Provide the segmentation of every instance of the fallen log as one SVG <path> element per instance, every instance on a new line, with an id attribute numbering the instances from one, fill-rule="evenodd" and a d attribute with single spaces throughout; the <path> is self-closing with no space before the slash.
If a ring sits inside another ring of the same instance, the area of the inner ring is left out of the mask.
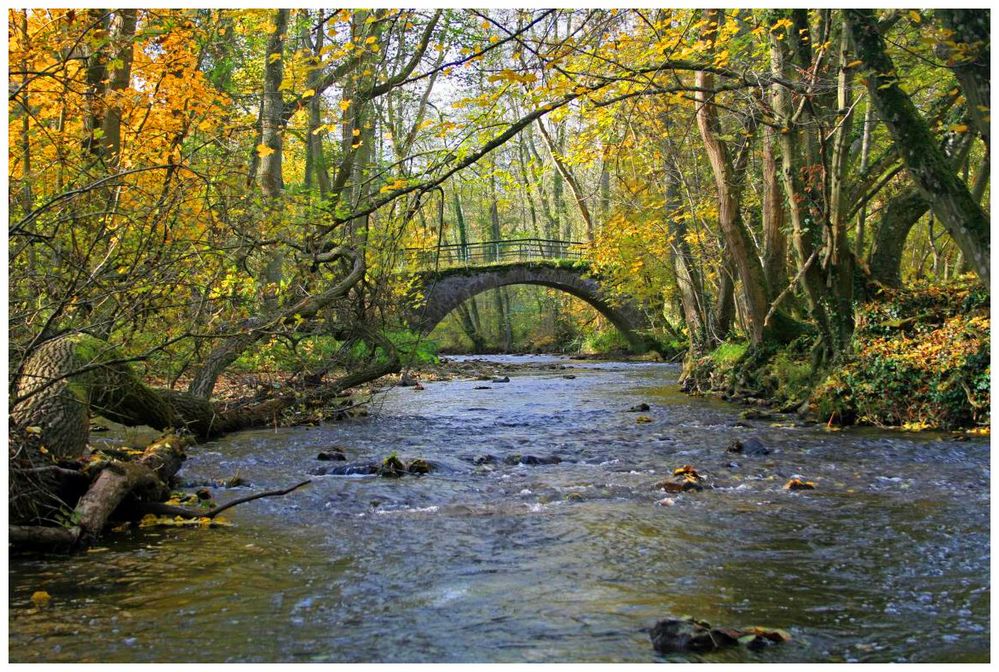
<path id="1" fill-rule="evenodd" d="M 133 496 L 142 499 L 162 499 L 169 495 L 168 480 L 176 474 L 186 457 L 184 449 L 193 443 L 193 437 L 169 434 L 159 439 L 145 449 L 141 458 L 134 462 L 112 461 L 104 467 L 77 504 L 70 519 L 75 522 L 71 527 L 9 526 L 9 542 L 18 546 L 37 548 L 55 548 L 76 549 L 91 545 L 99 536 L 113 514 L 126 497 Z"/>

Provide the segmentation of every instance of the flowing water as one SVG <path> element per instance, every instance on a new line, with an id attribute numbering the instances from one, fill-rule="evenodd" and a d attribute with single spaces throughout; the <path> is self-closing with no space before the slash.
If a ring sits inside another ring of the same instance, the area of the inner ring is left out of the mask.
<path id="1" fill-rule="evenodd" d="M 425 391 L 397 387 L 379 398 L 368 417 L 331 426 L 245 432 L 197 447 L 181 473 L 189 481 L 228 477 L 238 472 L 257 490 L 285 487 L 305 478 L 320 450 L 344 445 L 351 461 L 380 460 L 390 454 L 433 461 L 439 470 L 423 477 L 323 476 L 288 496 L 249 502 L 230 511 L 233 527 L 213 530 L 158 528 L 122 532 L 105 539 L 104 546 L 73 558 L 13 559 L 10 568 L 9 653 L 11 661 L 169 661 L 648 662 L 671 659 L 653 652 L 647 631 L 660 617 L 690 615 L 724 627 L 763 626 L 788 629 L 794 640 L 757 653 L 738 648 L 700 657 L 711 661 L 983 661 L 989 658 L 989 447 L 986 440 L 957 441 L 948 436 L 797 426 L 788 418 L 737 424 L 740 407 L 687 397 L 675 391 L 676 366 L 646 363 L 581 363 L 545 357 L 494 358 L 500 361 L 570 366 L 511 374 L 510 383 L 463 381 L 425 383 Z M 695 465 L 713 488 L 665 497 L 653 485 L 683 464 Z M 733 439 L 759 438 L 773 452 L 757 458 L 725 452 Z M 560 456 L 559 465 L 507 465 L 502 459 L 513 455 Z M 817 483 L 813 491 L 787 492 L 782 485 L 796 475 Z M 643 425 L 628 408 L 642 401 L 652 406 Z M 220 502 L 249 493 L 241 488 L 215 491 Z M 49 604 L 36 608 L 30 597 L 42 589 L 52 595 Z M 476 466 L 473 459 L 488 454 L 500 458 L 497 464 Z"/>

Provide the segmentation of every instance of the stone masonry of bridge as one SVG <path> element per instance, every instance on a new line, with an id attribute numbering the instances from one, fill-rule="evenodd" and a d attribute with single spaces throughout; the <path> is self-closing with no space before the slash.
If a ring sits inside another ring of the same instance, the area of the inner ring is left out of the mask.
<path id="1" fill-rule="evenodd" d="M 437 272 L 427 271 L 418 274 L 419 281 L 414 288 L 423 294 L 425 300 L 405 317 L 412 330 L 427 334 L 452 311 L 469 298 L 488 290 L 510 285 L 524 284 L 551 287 L 568 293 L 581 299 L 591 305 L 621 331 L 635 352 L 659 350 L 658 344 L 643 332 L 649 327 L 645 316 L 631 300 L 605 290 L 598 279 L 588 275 L 588 264 L 580 262 L 569 264 L 557 261 L 540 260 L 536 261 L 493 264 L 479 267 L 452 268 Z"/>

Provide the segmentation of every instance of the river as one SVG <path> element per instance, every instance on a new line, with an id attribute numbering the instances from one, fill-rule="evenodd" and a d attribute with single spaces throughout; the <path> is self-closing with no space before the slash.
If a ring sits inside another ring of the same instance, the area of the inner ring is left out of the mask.
<path id="1" fill-rule="evenodd" d="M 333 425 L 239 433 L 195 448 L 181 475 L 191 482 L 241 474 L 253 487 L 215 491 L 219 501 L 297 483 L 318 466 L 317 452 L 343 445 L 351 461 L 380 460 L 390 454 L 431 460 L 439 469 L 421 477 L 313 476 L 313 484 L 284 497 L 258 500 L 230 510 L 232 527 L 216 529 L 156 528 L 115 533 L 90 552 L 69 558 L 14 558 L 10 565 L 9 655 L 11 662 L 299 661 L 378 662 L 652 662 L 674 658 L 756 662 L 819 661 L 988 661 L 990 640 L 989 449 L 987 438 L 958 441 L 949 435 L 803 426 L 790 417 L 739 422 L 740 406 L 683 396 L 676 388 L 677 366 L 651 363 L 581 362 L 545 356 L 493 357 L 498 362 L 534 363 L 538 368 L 510 375 L 510 383 L 459 380 L 396 388 L 378 397 L 367 417 Z M 724 627 L 764 626 L 788 630 L 793 641 L 758 652 L 738 648 L 701 656 L 654 653 L 647 629 L 669 615 L 690 615 Z M 667 496 L 653 485 L 684 464 L 695 465 L 711 488 Z M 728 453 L 730 442 L 757 437 L 772 453 L 757 457 Z M 515 454 L 562 458 L 559 464 L 505 464 Z M 816 482 L 816 490 L 791 492 L 781 486 L 795 476 Z M 36 590 L 51 594 L 50 603 L 37 608 L 30 598 Z M 627 408 L 648 402 L 648 424 Z M 499 458 L 495 464 L 473 464 L 485 454 Z"/>

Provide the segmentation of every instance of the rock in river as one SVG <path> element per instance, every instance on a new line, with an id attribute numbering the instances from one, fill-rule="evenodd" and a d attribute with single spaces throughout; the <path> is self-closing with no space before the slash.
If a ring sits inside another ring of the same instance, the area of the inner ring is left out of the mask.
<path id="1" fill-rule="evenodd" d="M 762 456 L 771 454 L 770 449 L 765 446 L 762 441 L 756 438 L 749 438 L 743 441 L 737 440 L 733 441 L 727 449 L 728 452 L 738 453 L 749 456 Z"/>
<path id="2" fill-rule="evenodd" d="M 658 621 L 650 632 L 650 638 L 656 651 L 662 653 L 680 653 L 684 652 L 705 653 L 732 646 L 741 645 L 755 651 L 774 644 L 790 641 L 791 635 L 784 630 L 753 627 L 740 630 L 720 627 L 712 627 L 709 623 L 691 618 L 678 619 L 671 618 Z"/>
<path id="3" fill-rule="evenodd" d="M 692 619 L 665 619 L 656 623 L 649 634 L 656 651 L 662 653 L 690 652 L 701 653 L 713 651 L 723 647 L 732 646 L 738 644 L 738 637 L 733 637 L 720 629 L 712 629 L 709 623 Z"/>
<path id="4" fill-rule="evenodd" d="M 540 457 L 532 455 L 526 455 L 514 454 L 508 456 L 504 459 L 504 463 L 513 465 L 520 464 L 535 466 L 540 465 L 559 464 L 562 460 L 557 456 L 553 455 L 546 457 Z"/>
<path id="5" fill-rule="evenodd" d="M 334 467 L 317 467 L 309 470 L 307 473 L 318 476 L 327 475 L 347 476 L 352 475 L 370 475 L 378 473 L 379 465 L 375 463 L 352 463 Z"/>

